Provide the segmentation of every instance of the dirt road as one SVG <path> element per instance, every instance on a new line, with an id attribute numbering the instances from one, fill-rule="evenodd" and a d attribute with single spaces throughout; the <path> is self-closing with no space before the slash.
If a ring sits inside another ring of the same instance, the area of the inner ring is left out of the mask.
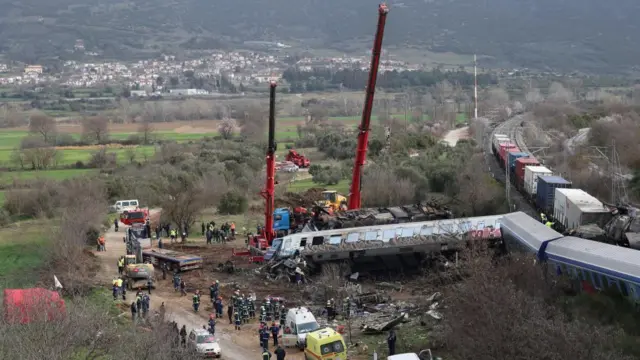
<path id="1" fill-rule="evenodd" d="M 166 280 L 158 279 L 157 289 L 152 290 L 151 301 L 151 312 L 157 310 L 163 301 L 165 303 L 166 317 L 170 320 L 176 321 L 179 326 L 186 325 L 188 331 L 195 328 L 200 328 L 207 323 L 209 313 L 206 309 L 210 308 L 208 296 L 203 296 L 199 313 L 194 313 L 191 307 L 191 296 L 182 297 L 172 289 L 170 275 Z M 120 256 L 126 254 L 126 247 L 123 241 L 125 226 L 121 225 L 120 232 L 115 232 L 112 227 L 105 235 L 106 243 L 106 251 L 94 253 L 102 262 L 103 270 L 100 275 L 99 281 L 106 286 L 109 287 L 113 278 L 118 275 L 117 268 L 117 261 Z M 223 354 L 223 359 L 232 360 L 251 360 L 258 359 L 260 354 L 258 346 L 249 347 L 244 344 L 239 344 L 234 341 L 235 336 L 231 327 L 224 321 L 219 321 L 215 331 Z M 257 333 L 255 337 L 257 343 Z"/>
<path id="2" fill-rule="evenodd" d="M 455 129 L 450 131 L 445 135 L 443 139 L 449 146 L 454 147 L 457 143 L 459 140 L 466 139 L 469 137 L 469 128 L 467 127 L 463 127 L 461 128 Z"/>

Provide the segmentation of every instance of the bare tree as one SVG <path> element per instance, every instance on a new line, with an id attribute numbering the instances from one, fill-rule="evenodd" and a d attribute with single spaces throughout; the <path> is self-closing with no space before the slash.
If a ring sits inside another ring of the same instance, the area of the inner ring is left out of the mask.
<path id="1" fill-rule="evenodd" d="M 572 91 L 564 87 L 561 83 L 553 82 L 549 88 L 549 92 L 548 99 L 554 102 L 565 103 L 569 103 L 574 100 L 574 95 Z"/>
<path id="2" fill-rule="evenodd" d="M 26 116 L 22 113 L 21 109 L 10 103 L 6 102 L 0 105 L 0 128 L 4 128 L 21 126 L 27 124 Z"/>
<path id="3" fill-rule="evenodd" d="M 104 143 L 108 139 L 109 135 L 109 121 L 106 117 L 102 116 L 94 116 L 83 119 L 82 125 L 83 129 L 83 134 L 86 139 L 100 143 Z"/>
<path id="4" fill-rule="evenodd" d="M 472 249 L 461 253 L 459 266 L 453 270 L 457 278 L 463 278 L 462 282 L 447 288 L 443 302 L 447 305 L 442 310 L 444 317 L 444 331 L 438 336 L 451 358 L 460 359 L 618 359 L 631 359 L 621 353 L 620 347 L 614 345 L 619 338 L 620 332 L 605 326 L 599 326 L 582 320 L 582 315 L 571 320 L 555 302 L 559 295 L 563 294 L 566 284 L 559 278 L 552 283 L 544 270 L 548 268 L 537 265 L 533 256 L 513 256 L 509 258 L 496 259 L 487 247 L 479 244 Z"/>
<path id="5" fill-rule="evenodd" d="M 127 147 L 125 151 L 126 158 L 127 158 L 130 164 L 132 164 L 135 162 L 137 155 L 136 148 L 134 147 Z"/>
<path id="6" fill-rule="evenodd" d="M 528 105 L 533 105 L 541 102 L 545 99 L 544 98 L 538 88 L 533 88 L 526 93 L 525 98 L 526 101 Z"/>
<path id="7" fill-rule="evenodd" d="M 143 142 L 143 144 L 148 144 L 153 141 L 154 133 L 154 128 L 150 121 L 144 120 L 140 125 L 138 129 L 138 132 Z"/>
<path id="8" fill-rule="evenodd" d="M 368 207 L 372 207 L 395 206 L 414 203 L 416 193 L 416 187 L 410 180 L 400 178 L 388 170 L 380 168 L 376 168 L 367 171 L 363 179 L 363 189 L 362 193 L 363 199 L 363 203 Z"/>
<path id="9" fill-rule="evenodd" d="M 41 135 L 45 143 L 50 143 L 57 130 L 56 121 L 52 118 L 43 113 L 39 113 L 31 116 L 29 120 L 29 131 L 32 133 Z"/>
<path id="10" fill-rule="evenodd" d="M 218 128 L 218 130 L 223 139 L 231 139 L 233 136 L 233 134 L 237 127 L 236 121 L 233 119 L 226 119 L 221 122 L 221 123 Z"/>
<path id="11" fill-rule="evenodd" d="M 501 210 L 506 210 L 501 208 L 505 203 L 502 189 L 499 184 L 483 171 L 484 167 L 483 158 L 483 154 L 476 154 L 471 158 L 466 161 L 458 176 L 458 185 L 452 194 L 457 201 L 460 212 L 466 216 L 480 216 L 498 213 Z"/>

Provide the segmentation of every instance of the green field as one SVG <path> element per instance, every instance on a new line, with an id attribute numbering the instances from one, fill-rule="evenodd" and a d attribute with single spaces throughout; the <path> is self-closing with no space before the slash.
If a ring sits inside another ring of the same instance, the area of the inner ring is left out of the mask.
<path id="1" fill-rule="evenodd" d="M 79 149 L 64 149 L 60 150 L 61 154 L 57 166 L 63 166 L 72 165 L 79 161 L 86 162 L 91 158 L 92 154 L 99 149 Z M 155 146 L 135 146 L 136 159 L 139 160 L 144 156 L 151 157 L 155 154 Z M 129 161 L 128 156 L 128 149 L 124 148 L 109 148 L 107 152 L 116 154 L 118 163 L 123 163 Z M 10 164 L 12 149 L 0 149 L 0 164 L 10 167 L 15 168 L 15 164 Z"/>
<path id="2" fill-rule="evenodd" d="M 312 179 L 306 179 L 302 180 L 293 182 L 287 186 L 287 191 L 294 192 L 302 192 L 308 189 L 313 188 L 325 188 L 331 190 L 335 190 L 342 195 L 347 196 L 349 189 L 349 180 L 341 180 L 338 184 L 334 185 L 327 185 L 317 184 L 312 181 Z"/>
<path id="3" fill-rule="evenodd" d="M 35 269 L 41 266 L 46 258 L 46 253 L 48 249 L 45 233 L 50 230 L 50 224 L 46 224 L 38 222 L 22 222 L 17 226 L 12 226 L 0 229 L 0 266 L 0 283 L 4 287 L 19 287 L 32 285 L 37 279 L 38 274 Z"/>

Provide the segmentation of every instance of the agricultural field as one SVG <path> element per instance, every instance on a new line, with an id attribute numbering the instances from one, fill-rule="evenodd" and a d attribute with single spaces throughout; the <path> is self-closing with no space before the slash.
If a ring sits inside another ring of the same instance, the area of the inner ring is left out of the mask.
<path id="1" fill-rule="evenodd" d="M 2 260 L 0 263 L 0 284 L 4 287 L 18 287 L 31 284 L 37 279 L 38 275 L 32 271 L 42 265 L 46 258 L 46 253 L 48 249 L 46 238 L 46 233 L 51 230 L 50 224 L 40 221 L 24 221 L 14 225 L 0 229 L 0 254 L 2 254 Z"/>

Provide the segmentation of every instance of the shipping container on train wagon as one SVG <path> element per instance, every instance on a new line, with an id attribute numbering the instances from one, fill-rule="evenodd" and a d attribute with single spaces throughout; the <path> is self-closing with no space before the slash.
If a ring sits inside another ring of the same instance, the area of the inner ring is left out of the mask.
<path id="1" fill-rule="evenodd" d="M 515 161 L 519 158 L 521 158 L 531 156 L 527 153 L 521 151 L 517 149 L 510 149 L 507 156 L 509 169 L 512 173 L 514 173 L 515 167 Z"/>
<path id="2" fill-rule="evenodd" d="M 520 151 L 520 149 L 516 146 L 510 143 L 506 144 L 500 144 L 500 158 L 497 160 L 500 161 L 500 165 L 504 168 L 506 163 L 508 154 L 510 150 Z"/>
<path id="3" fill-rule="evenodd" d="M 525 166 L 524 187 L 527 194 L 534 199 L 537 192 L 538 177 L 547 176 L 553 176 L 553 172 L 549 169 L 543 166 Z"/>
<path id="4" fill-rule="evenodd" d="M 498 155 L 499 151 L 499 148 L 500 144 L 505 143 L 509 143 L 510 141 L 509 137 L 507 135 L 503 134 L 494 134 L 492 141 L 492 149 L 495 155 Z"/>
<path id="5" fill-rule="evenodd" d="M 516 159 L 515 165 L 516 185 L 519 189 L 524 189 L 525 166 L 536 166 L 541 165 L 535 157 L 530 156 L 528 157 L 523 157 Z"/>
<path id="6" fill-rule="evenodd" d="M 537 192 L 536 197 L 536 205 L 540 210 L 549 215 L 553 213 L 554 200 L 555 196 L 555 188 L 571 188 L 573 183 L 559 176 L 544 176 L 538 178 Z"/>
<path id="7" fill-rule="evenodd" d="M 519 150 L 515 144 L 511 143 L 503 143 L 499 145 L 499 159 L 503 167 L 504 167 L 505 162 L 506 152 L 511 150 L 513 149 L 517 149 Z"/>
<path id="8" fill-rule="evenodd" d="M 582 225 L 595 224 L 601 227 L 605 225 L 612 217 L 611 210 L 596 198 L 581 189 L 561 188 L 555 188 L 554 211 L 554 219 L 562 225 L 566 229 L 574 229 Z"/>

